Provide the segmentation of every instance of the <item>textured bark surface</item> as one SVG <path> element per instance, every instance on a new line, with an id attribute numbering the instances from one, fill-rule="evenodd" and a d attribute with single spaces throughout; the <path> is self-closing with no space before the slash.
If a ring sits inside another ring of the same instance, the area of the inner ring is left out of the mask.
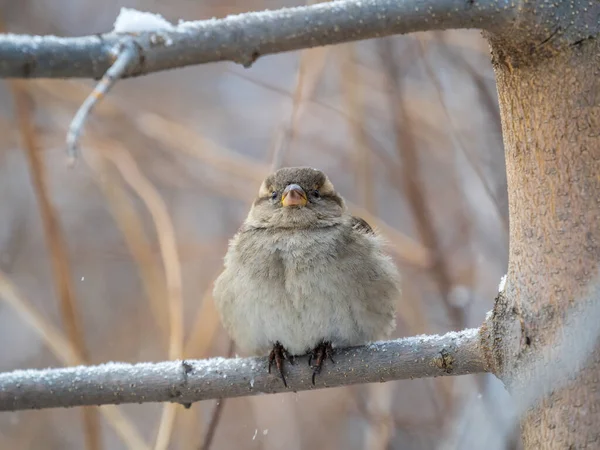
<path id="1" fill-rule="evenodd" d="M 530 375 L 522 366 L 534 356 L 542 358 L 543 370 L 556 370 L 555 362 L 546 356 L 565 320 L 567 311 L 585 299 L 590 283 L 596 281 L 600 259 L 600 39 L 584 40 L 564 48 L 552 57 L 532 57 L 528 64 L 511 65 L 492 39 L 505 146 L 510 216 L 510 248 L 508 282 L 505 293 L 499 297 L 494 310 L 495 338 L 517 338 L 494 346 L 499 374 L 510 390 L 516 380 L 521 384 Z M 526 449 L 575 449 L 600 448 L 600 347 L 586 358 L 587 365 L 563 388 L 553 391 L 523 417 L 521 423 L 523 442 Z"/>

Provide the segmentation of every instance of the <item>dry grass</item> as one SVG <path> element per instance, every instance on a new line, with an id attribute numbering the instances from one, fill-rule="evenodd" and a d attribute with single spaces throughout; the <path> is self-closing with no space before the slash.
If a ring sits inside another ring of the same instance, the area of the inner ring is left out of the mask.
<path id="1" fill-rule="evenodd" d="M 143 175 L 135 161 L 127 150 L 121 147 L 118 142 L 109 142 L 107 146 L 100 150 L 99 154 L 111 161 L 121 174 L 123 178 L 144 202 L 152 217 L 156 228 L 165 273 L 167 301 L 169 321 L 169 335 L 168 358 L 172 360 L 183 358 L 183 345 L 184 341 L 183 316 L 182 277 L 174 226 L 173 225 L 166 205 L 158 192 L 149 180 Z M 163 407 L 163 411 L 158 430 L 155 446 L 155 450 L 162 450 L 168 447 L 176 416 L 177 404 L 166 403 Z"/>
<path id="2" fill-rule="evenodd" d="M 217 428 L 218 428 L 227 399 L 222 399 L 217 401 L 214 408 L 208 425 L 207 430 L 204 436 L 203 442 L 200 448 L 202 450 L 208 450 L 211 448 Z M 227 352 L 227 357 L 232 357 L 235 346 L 235 343 L 230 339 L 229 348 Z"/>
<path id="3" fill-rule="evenodd" d="M 340 76 L 340 81 L 349 116 L 348 125 L 350 129 L 354 146 L 356 175 L 359 197 L 359 204 L 371 213 L 377 216 L 375 191 L 376 187 L 373 176 L 372 158 L 366 128 L 358 125 L 367 123 L 365 111 L 365 91 L 361 75 L 357 66 L 355 44 L 347 44 L 340 47 L 338 52 Z"/>
<path id="4" fill-rule="evenodd" d="M 61 332 L 44 318 L 18 290 L 10 281 L 4 273 L 0 272 L 0 295 L 25 323 L 29 325 L 33 331 L 37 333 L 55 356 L 64 364 L 68 366 L 76 366 L 85 363 L 79 356 L 77 350 Z M 134 426 L 118 407 L 110 405 L 106 405 L 99 408 L 109 425 L 113 428 L 130 450 L 143 450 L 149 448 Z"/>
<path id="5" fill-rule="evenodd" d="M 305 100 L 312 97 L 323 75 L 329 52 L 329 48 L 325 47 L 305 50 L 300 52 L 298 71 L 292 96 L 292 110 L 289 119 L 284 121 L 275 137 L 273 150 L 270 152 L 271 158 L 270 173 L 284 166 L 286 152 L 290 149 L 293 144 L 300 125 L 300 120 L 305 109 Z"/>
<path id="6" fill-rule="evenodd" d="M 165 341 L 169 333 L 167 306 L 164 301 L 167 290 L 165 284 L 165 276 L 152 251 L 152 245 L 144 227 L 140 215 L 136 213 L 133 203 L 122 186 L 122 182 L 115 174 L 115 169 L 108 166 L 107 162 L 101 158 L 86 158 L 86 162 L 93 168 L 97 175 L 97 181 L 106 197 L 116 222 L 124 238 L 129 250 L 139 269 L 139 275 L 155 321 Z"/>
<path id="7" fill-rule="evenodd" d="M 433 257 L 432 272 L 435 276 L 440 292 L 445 304 L 449 305 L 448 298 L 452 283 L 439 238 L 430 210 L 429 200 L 424 191 L 425 182 L 422 177 L 417 145 L 413 132 L 413 124 L 404 104 L 404 94 L 399 84 L 401 79 L 398 66 L 395 60 L 396 56 L 392 39 L 383 39 L 379 44 L 381 55 L 382 65 L 388 76 L 388 87 L 392 94 L 389 98 L 390 113 L 393 118 L 393 126 L 397 151 L 402 160 L 404 188 L 420 236 L 426 247 L 432 251 Z M 463 311 L 450 306 L 449 311 L 454 328 L 462 328 L 464 324 Z"/>
<path id="8" fill-rule="evenodd" d="M 52 204 L 48 193 L 47 176 L 41 154 L 41 150 L 31 117 L 32 99 L 29 94 L 25 83 L 21 81 L 11 81 L 11 85 L 16 112 L 17 122 L 26 154 L 31 178 L 38 205 L 43 226 L 46 243 L 49 249 L 55 287 L 60 306 L 63 323 L 70 341 L 77 353 L 79 359 L 85 363 L 90 363 L 89 355 L 86 347 L 79 309 L 74 292 L 67 248 L 55 209 Z M 95 407 L 84 407 L 82 411 L 85 431 L 86 447 L 90 450 L 98 450 L 102 447 L 98 414 Z"/>

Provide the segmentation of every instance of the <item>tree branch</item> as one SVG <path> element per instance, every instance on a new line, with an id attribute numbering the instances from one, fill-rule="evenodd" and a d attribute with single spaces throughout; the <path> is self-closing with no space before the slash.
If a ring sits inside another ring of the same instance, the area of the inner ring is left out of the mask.
<path id="1" fill-rule="evenodd" d="M 92 109 L 106 94 L 121 77 L 131 62 L 137 55 L 137 47 L 131 42 L 124 42 L 123 45 L 113 49 L 112 51 L 117 57 L 113 65 L 107 71 L 101 80 L 90 95 L 86 99 L 77 112 L 70 125 L 67 135 L 67 152 L 72 166 L 75 162 L 77 155 L 78 140 L 83 128 L 84 124 Z"/>
<path id="2" fill-rule="evenodd" d="M 451 332 L 441 336 L 419 336 L 375 343 L 370 345 L 338 350 L 334 356 L 335 364 L 327 363 L 316 380 L 316 387 L 311 384 L 312 369 L 307 365 L 307 357 L 297 358 L 295 365 L 286 365 L 286 377 L 290 388 L 286 389 L 276 375 L 266 373 L 266 358 L 222 358 L 137 364 L 109 363 L 97 366 L 81 366 L 69 368 L 37 370 L 20 370 L 0 374 L 0 411 L 126 403 L 171 402 L 186 404 L 203 400 L 305 390 L 355 384 L 417 378 L 478 373 L 490 371 L 479 329 L 467 329 L 459 332 Z"/>
<path id="3" fill-rule="evenodd" d="M 225 18 L 182 23 L 173 28 L 150 32 L 130 33 L 109 33 L 101 35 L 65 38 L 52 36 L 0 35 L 0 77 L 8 78 L 12 77 L 101 78 L 114 62 L 113 48 L 124 40 L 134 42 L 140 52 L 137 61 L 129 66 L 123 77 L 137 76 L 154 72 L 197 64 L 228 60 L 249 66 L 259 57 L 263 55 L 404 33 L 432 30 L 476 28 L 490 31 L 499 30 L 513 20 L 517 12 L 517 3 L 504 0 L 340 0 L 307 6 L 233 15 Z"/>

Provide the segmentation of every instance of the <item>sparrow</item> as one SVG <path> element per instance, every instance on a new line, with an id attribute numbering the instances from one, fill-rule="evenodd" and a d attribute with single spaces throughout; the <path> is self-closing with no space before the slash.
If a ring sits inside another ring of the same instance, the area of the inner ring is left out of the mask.
<path id="1" fill-rule="evenodd" d="M 348 212 L 343 198 L 336 192 L 332 183 L 322 171 L 308 167 L 285 167 L 268 176 L 261 185 L 247 217 L 229 244 L 224 260 L 224 270 L 215 281 L 213 295 L 216 307 L 225 329 L 243 353 L 255 355 L 269 355 L 268 373 L 274 361 L 283 382 L 287 388 L 283 367 L 284 359 L 293 364 L 296 356 L 309 355 L 309 364 L 313 369 L 312 384 L 327 358 L 334 362 L 332 355 L 336 348 L 360 345 L 388 337 L 395 328 L 396 305 L 401 295 L 399 273 L 391 258 L 384 252 L 382 240 L 365 220 L 353 216 Z"/>

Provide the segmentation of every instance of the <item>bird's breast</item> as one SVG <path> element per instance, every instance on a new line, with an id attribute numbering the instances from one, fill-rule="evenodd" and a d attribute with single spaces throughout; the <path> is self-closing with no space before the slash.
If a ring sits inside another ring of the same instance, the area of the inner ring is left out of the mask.
<path id="1" fill-rule="evenodd" d="M 297 296 L 314 294 L 319 284 L 327 277 L 335 274 L 339 257 L 335 236 L 335 231 L 330 230 L 302 230 L 271 233 L 256 238 L 260 245 L 253 246 L 253 261 L 245 265 L 245 269 L 251 272 L 250 277 L 256 282 L 262 282 L 274 289 L 283 289 L 287 294 Z"/>
<path id="2" fill-rule="evenodd" d="M 328 236 L 322 231 L 296 231 L 296 232 L 274 235 L 271 248 L 272 253 L 271 257 L 275 263 L 280 263 L 285 270 L 297 271 L 300 272 L 313 270 L 321 266 L 330 264 L 335 261 L 337 254 L 334 238 L 331 234 Z"/>
<path id="3" fill-rule="evenodd" d="M 266 353 L 277 340 L 294 354 L 302 354 L 324 339 L 331 341 L 337 346 L 353 345 L 373 336 L 386 327 L 391 318 L 384 314 L 379 318 L 367 312 L 366 305 L 369 299 L 382 297 L 380 290 L 374 283 L 373 268 L 377 266 L 368 246 L 361 245 L 341 230 L 331 229 L 324 230 L 292 230 L 281 232 L 270 230 L 256 230 L 240 237 L 228 255 L 228 267 L 226 275 L 219 283 L 220 289 L 226 292 L 221 303 L 237 341 L 253 352 Z M 376 324 L 371 328 L 363 326 L 362 322 L 372 316 Z M 390 296 L 383 292 L 383 300 Z"/>

